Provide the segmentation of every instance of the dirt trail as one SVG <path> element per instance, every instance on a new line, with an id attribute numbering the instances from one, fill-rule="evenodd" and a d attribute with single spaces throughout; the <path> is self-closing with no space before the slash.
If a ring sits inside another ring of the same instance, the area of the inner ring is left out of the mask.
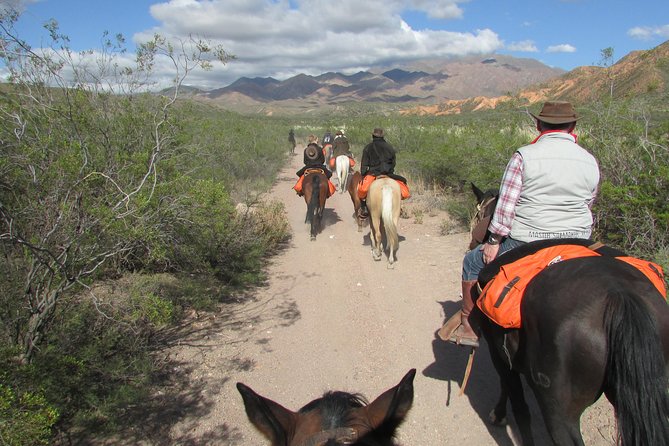
<path id="1" fill-rule="evenodd" d="M 421 225 L 410 219 L 400 219 L 400 245 L 395 270 L 386 269 L 387 261 L 373 262 L 370 251 L 368 227 L 358 234 L 349 195 L 336 193 L 326 204 L 323 229 L 316 241 L 311 241 L 304 220 L 306 205 L 291 189 L 302 157 L 297 154 L 280 174 L 272 194 L 284 203 L 294 233 L 289 247 L 268 264 L 268 284 L 252 298 L 227 308 L 231 312 L 199 317 L 192 324 L 192 335 L 169 353 L 178 364 L 174 371 L 188 376 L 188 405 L 175 413 L 177 420 L 166 435 L 172 444 L 213 445 L 267 445 L 247 420 L 235 383 L 240 381 L 294 411 L 329 389 L 359 392 L 371 399 L 397 383 L 410 368 L 417 368 L 414 405 L 398 436 L 399 443 L 408 446 L 460 444 L 471 445 L 517 445 L 512 429 L 489 426 L 485 420 L 497 397 L 497 381 L 484 344 L 478 351 L 465 396 L 458 396 L 468 351 L 435 339 L 435 333 L 445 318 L 458 308 L 461 260 L 467 245 L 467 233 L 441 236 L 439 227 L 444 215 L 424 216 Z M 583 429 L 587 445 L 612 445 L 615 432 L 608 403 L 601 401 L 583 416 Z M 548 444 L 538 411 L 535 418 L 537 444 Z"/>

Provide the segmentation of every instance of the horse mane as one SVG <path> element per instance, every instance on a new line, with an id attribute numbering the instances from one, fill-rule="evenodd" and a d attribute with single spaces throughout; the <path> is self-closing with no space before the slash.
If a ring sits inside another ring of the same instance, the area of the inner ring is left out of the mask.
<path id="1" fill-rule="evenodd" d="M 339 391 L 329 391 L 320 398 L 309 403 L 299 410 L 300 415 L 313 410 L 320 409 L 323 429 L 331 429 L 339 427 L 347 426 L 353 421 L 351 417 L 351 409 L 364 407 L 368 402 L 362 395 Z"/>

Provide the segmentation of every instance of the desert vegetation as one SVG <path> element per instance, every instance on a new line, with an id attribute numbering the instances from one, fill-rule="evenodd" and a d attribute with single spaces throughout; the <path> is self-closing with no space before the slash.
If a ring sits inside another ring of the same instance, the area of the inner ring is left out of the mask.
<path id="1" fill-rule="evenodd" d="M 191 69 L 206 69 L 208 57 L 226 60 L 230 55 L 201 41 L 184 42 L 188 59 L 175 58 L 173 47 L 159 37 L 140 48 L 135 68 L 118 67 L 113 56 L 123 48 L 122 36 L 108 37 L 98 65 L 105 75 L 78 66 L 65 38 L 51 25 L 53 52 L 36 52 L 14 34 L 11 16 L 1 19 L 0 54 L 12 77 L 0 87 L 0 250 L 0 443 L 11 445 L 48 444 L 57 435 L 82 436 L 123 431 L 134 417 L 133 406 L 169 377 L 158 349 L 177 340 L 185 318 L 194 312 L 212 310 L 225 303 L 244 299 L 248 290 L 263 282 L 263 261 L 281 248 L 290 235 L 281 204 L 265 196 L 286 158 L 288 129 L 295 128 L 299 143 L 309 134 L 344 128 L 358 156 L 375 126 L 385 127 L 388 140 L 399 150 L 397 171 L 408 177 L 414 190 L 424 190 L 430 198 L 428 207 L 441 207 L 465 223 L 471 210 L 470 181 L 482 188 L 496 188 L 510 153 L 533 138 L 533 121 L 522 104 L 506 104 L 504 109 L 453 116 L 421 117 L 379 112 L 374 106 L 355 106 L 341 115 L 280 117 L 244 116 L 181 97 L 180 87 Z M 616 99 L 578 105 L 584 117 L 578 129 L 582 144 L 598 157 L 603 175 L 600 197 L 595 207 L 597 238 L 636 255 L 649 258 L 669 269 L 669 113 L 666 102 L 639 97 Z M 162 95 L 147 92 L 154 57 L 169 57 L 175 64 L 175 87 Z"/>

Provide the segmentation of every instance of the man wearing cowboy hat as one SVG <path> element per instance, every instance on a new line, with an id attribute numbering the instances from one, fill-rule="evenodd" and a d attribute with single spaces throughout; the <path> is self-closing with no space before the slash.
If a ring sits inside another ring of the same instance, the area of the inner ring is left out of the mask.
<path id="1" fill-rule="evenodd" d="M 531 241 L 559 238 L 590 238 L 593 221 L 591 207 L 596 195 L 600 176 L 597 160 L 577 143 L 577 138 L 574 132 L 578 118 L 570 102 L 549 101 L 544 104 L 538 116 L 532 114 L 536 121 L 536 127 L 540 134 L 533 142 L 517 150 L 507 165 L 502 178 L 497 206 L 488 228 L 490 235 L 487 241 L 468 252 L 463 260 L 462 285 L 462 310 L 449 319 L 437 334 L 444 340 L 463 345 L 478 346 L 478 335 L 471 327 L 469 317 L 476 299 L 472 296 L 480 270 L 499 255 L 515 247 Z"/>

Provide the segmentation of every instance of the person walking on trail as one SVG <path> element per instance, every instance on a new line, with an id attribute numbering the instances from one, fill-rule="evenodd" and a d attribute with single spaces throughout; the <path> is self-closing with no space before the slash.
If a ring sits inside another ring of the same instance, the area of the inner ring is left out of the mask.
<path id="1" fill-rule="evenodd" d="M 294 154 L 296 146 L 296 141 L 294 131 L 293 129 L 290 129 L 288 137 L 288 142 L 292 145 L 291 154 Z"/>
<path id="2" fill-rule="evenodd" d="M 318 144 L 312 142 L 308 144 L 304 151 L 304 156 L 303 161 L 305 165 L 295 173 L 299 178 L 297 182 L 293 187 L 299 197 L 303 195 L 302 186 L 305 174 L 308 169 L 321 169 L 328 179 L 329 196 L 333 195 L 336 190 L 335 186 L 330 180 L 333 173 L 326 169 L 325 162 L 325 158 L 322 150 Z"/>
<path id="3" fill-rule="evenodd" d="M 439 338 L 456 344 L 477 347 L 479 335 L 472 326 L 470 317 L 476 301 L 475 289 L 479 273 L 483 267 L 504 252 L 528 242 L 545 239 L 564 238 L 591 238 L 593 219 L 591 207 L 596 197 L 600 178 L 598 163 L 594 157 L 577 143 L 577 137 L 574 132 L 578 118 L 570 102 L 546 101 L 538 116 L 533 115 L 539 135 L 533 142 L 518 149 L 507 164 L 500 186 L 498 204 L 488 227 L 490 235 L 486 241 L 466 253 L 463 261 L 462 272 L 462 309 L 450 318 L 438 332 Z"/>
<path id="4" fill-rule="evenodd" d="M 358 189 L 358 196 L 361 201 L 361 206 L 359 210 L 359 218 L 366 218 L 369 214 L 366 203 L 366 198 L 369 187 L 376 178 L 381 175 L 386 175 L 398 181 L 400 185 L 402 193 L 402 199 L 408 198 L 410 195 L 406 185 L 407 181 L 404 177 L 394 174 L 396 162 L 396 152 L 393 146 L 386 141 L 384 135 L 384 130 L 381 128 L 375 128 L 372 133 L 372 141 L 364 147 L 362 155 L 360 171 L 363 176 L 363 180 Z"/>

